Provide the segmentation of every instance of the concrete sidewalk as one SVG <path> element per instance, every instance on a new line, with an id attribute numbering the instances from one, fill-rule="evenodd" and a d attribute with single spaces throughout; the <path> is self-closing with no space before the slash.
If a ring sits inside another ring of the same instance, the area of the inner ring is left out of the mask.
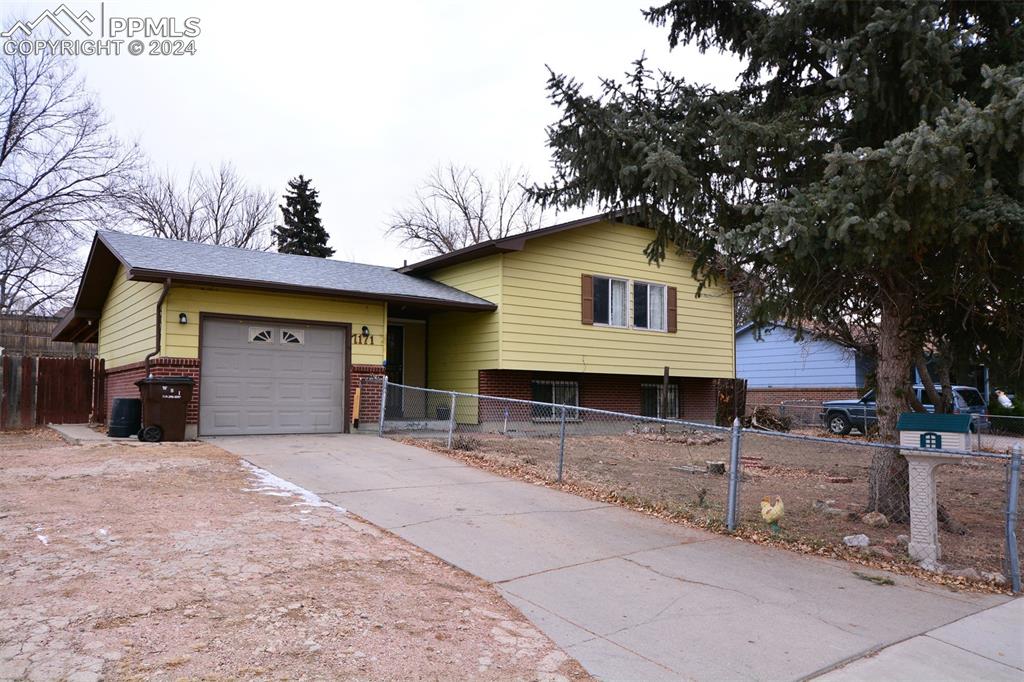
<path id="1" fill-rule="evenodd" d="M 489 581 L 592 674 L 603 679 L 791 679 L 811 676 L 1007 601 L 1006 597 L 958 592 L 893 574 L 894 586 L 879 585 L 858 578 L 849 564 L 774 550 L 681 526 L 543 487 L 492 475 L 429 451 L 370 436 L 340 435 L 217 438 L 208 440 L 391 531 L 447 561 Z"/>
<path id="2" fill-rule="evenodd" d="M 851 682 L 857 680 L 927 680 L 937 682 L 967 680 L 1024 680 L 1024 600 L 1016 600 L 981 612 L 886 648 L 876 655 L 859 659 L 820 678 L 829 682 Z"/>

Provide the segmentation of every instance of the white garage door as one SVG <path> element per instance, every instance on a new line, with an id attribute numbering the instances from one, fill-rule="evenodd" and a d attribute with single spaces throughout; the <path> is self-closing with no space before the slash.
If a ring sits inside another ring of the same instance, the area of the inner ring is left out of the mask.
<path id="1" fill-rule="evenodd" d="M 210 318 L 202 321 L 202 337 L 199 428 L 202 435 L 276 434 L 341 432 L 344 428 L 345 333 L 342 328 L 311 325 L 261 322 L 255 320 Z"/>

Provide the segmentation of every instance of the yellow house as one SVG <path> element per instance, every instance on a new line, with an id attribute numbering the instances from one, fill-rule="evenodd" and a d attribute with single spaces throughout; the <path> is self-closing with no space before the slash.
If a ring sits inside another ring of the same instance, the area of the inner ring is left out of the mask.
<path id="1" fill-rule="evenodd" d="M 190 375 L 197 385 L 188 412 L 188 435 L 348 431 L 354 416 L 376 421 L 380 383 L 366 379 L 386 375 L 390 383 L 657 415 L 664 368 L 670 369 L 669 416 L 706 420 L 714 419 L 717 379 L 734 377 L 733 299 L 728 286 L 707 286 L 698 298 L 690 258 L 672 254 L 660 265 L 650 265 L 642 251 L 651 238 L 650 230 L 597 216 L 487 242 L 398 269 L 105 232 L 97 233 L 74 305 L 55 333 L 56 340 L 96 341 L 106 369 L 106 399 L 138 395 L 134 383 L 145 376 Z M 432 418 L 421 393 L 389 389 L 388 418 Z M 363 386 L 359 416 L 352 413 L 355 387 Z M 458 419 L 482 419 L 476 413 Z"/>

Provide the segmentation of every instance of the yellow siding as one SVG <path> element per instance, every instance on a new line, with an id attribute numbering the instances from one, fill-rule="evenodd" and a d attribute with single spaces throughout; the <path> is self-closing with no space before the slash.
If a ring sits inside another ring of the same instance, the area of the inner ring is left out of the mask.
<path id="1" fill-rule="evenodd" d="M 161 355 L 172 357 L 199 358 L 200 312 L 248 316 L 330 322 L 346 322 L 352 325 L 353 333 L 358 333 L 363 325 L 368 326 L 374 338 L 374 344 L 352 344 L 352 364 L 381 364 L 385 358 L 386 306 L 385 302 L 351 300 L 295 294 L 219 288 L 174 286 L 166 299 L 164 314 L 164 347 Z M 179 324 L 179 315 L 182 311 L 188 315 L 188 324 Z"/>
<path id="2" fill-rule="evenodd" d="M 120 266 L 104 304 L 98 326 L 98 356 L 104 359 L 107 369 L 142 361 L 155 347 L 156 304 L 162 291 L 162 284 L 128 281 L 124 267 Z"/>
<path id="3" fill-rule="evenodd" d="M 502 254 L 498 254 L 441 269 L 431 274 L 431 278 L 485 299 L 500 306 L 497 312 L 450 312 L 434 314 L 430 317 L 428 331 L 428 385 L 433 388 L 476 393 L 478 388 L 478 370 L 499 368 L 499 346 L 501 310 L 501 264 Z"/>
<path id="4" fill-rule="evenodd" d="M 692 259 L 671 253 L 660 266 L 649 265 L 643 251 L 652 237 L 649 229 L 614 223 L 602 223 L 528 240 L 523 251 L 504 254 L 502 263 L 500 368 L 577 372 L 660 375 L 667 364 L 673 375 L 696 377 L 734 377 L 733 301 L 731 291 L 725 286 L 709 286 L 696 299 L 697 283 L 691 275 Z M 664 284 L 677 288 L 678 332 L 670 333 L 586 325 L 581 324 L 581 274 L 599 274 Z"/>

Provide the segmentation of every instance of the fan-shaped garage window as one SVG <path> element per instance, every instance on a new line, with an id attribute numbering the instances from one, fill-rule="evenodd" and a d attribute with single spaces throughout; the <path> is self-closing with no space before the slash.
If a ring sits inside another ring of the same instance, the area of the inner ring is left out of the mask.
<path id="1" fill-rule="evenodd" d="M 273 343 L 273 330 L 268 328 L 258 327 L 249 327 L 249 343 Z"/>
<path id="2" fill-rule="evenodd" d="M 304 332 L 300 329 L 281 329 L 281 343 L 286 344 L 300 344 L 304 343 Z"/>

